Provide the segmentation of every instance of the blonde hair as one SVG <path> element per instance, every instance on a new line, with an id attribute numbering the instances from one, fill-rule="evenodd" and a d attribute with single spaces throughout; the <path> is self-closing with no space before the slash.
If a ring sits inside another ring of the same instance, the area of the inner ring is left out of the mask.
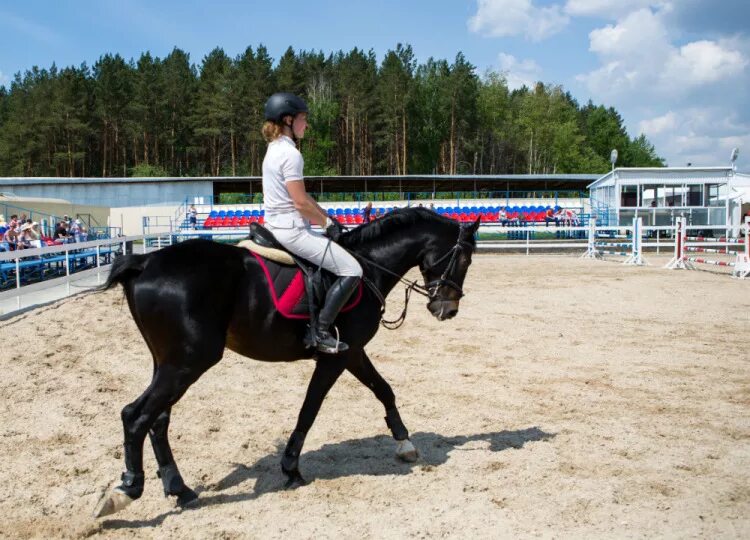
<path id="1" fill-rule="evenodd" d="M 265 140 L 270 143 L 278 138 L 282 135 L 283 131 L 283 127 L 281 124 L 271 121 L 265 121 L 262 127 L 262 134 Z"/>

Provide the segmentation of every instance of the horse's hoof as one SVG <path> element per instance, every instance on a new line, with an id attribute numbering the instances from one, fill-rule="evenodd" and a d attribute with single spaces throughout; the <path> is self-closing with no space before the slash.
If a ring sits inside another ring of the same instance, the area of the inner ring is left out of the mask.
<path id="1" fill-rule="evenodd" d="M 398 442 L 396 452 L 396 456 L 400 459 L 405 462 L 415 462 L 418 460 L 419 454 L 417 450 L 408 438 L 404 440 Z"/>
<path id="2" fill-rule="evenodd" d="M 289 490 L 299 488 L 308 484 L 298 471 L 283 471 L 287 477 L 287 481 L 284 487 Z"/>
<path id="3" fill-rule="evenodd" d="M 198 494 L 190 488 L 186 487 L 177 495 L 177 499 L 176 501 L 177 505 L 183 508 L 190 508 L 194 507 L 198 505 Z"/>
<path id="4" fill-rule="evenodd" d="M 125 508 L 135 500 L 129 496 L 119 488 L 114 488 L 110 494 L 102 499 L 94 513 L 94 518 L 99 518 L 116 513 Z"/>

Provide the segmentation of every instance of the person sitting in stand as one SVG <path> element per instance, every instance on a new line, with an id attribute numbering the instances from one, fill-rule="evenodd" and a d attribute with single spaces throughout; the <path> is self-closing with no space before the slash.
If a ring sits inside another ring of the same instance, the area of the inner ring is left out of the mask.
<path id="1" fill-rule="evenodd" d="M 64 242 L 62 243 L 68 242 L 69 238 L 68 227 L 66 221 L 60 221 L 57 225 L 53 234 L 53 240 Z"/>
<path id="2" fill-rule="evenodd" d="M 33 238 L 29 231 L 31 230 L 32 226 L 30 223 L 24 223 L 20 228 L 19 232 L 17 236 L 17 242 L 16 246 L 18 250 L 24 249 L 28 249 L 32 247 L 31 240 L 32 242 Z"/>
<path id="3" fill-rule="evenodd" d="M 368 202 L 364 209 L 363 210 L 363 223 L 365 224 L 370 222 L 371 220 L 371 215 L 373 208 L 372 202 Z"/>
<path id="4" fill-rule="evenodd" d="M 556 226 L 559 226 L 559 221 L 560 221 L 559 217 L 552 208 L 548 207 L 545 213 L 545 227 L 549 227 L 548 226 L 550 222 L 554 222 Z"/>
<path id="5" fill-rule="evenodd" d="M 17 246 L 18 236 L 19 234 L 15 227 L 9 227 L 3 235 L 2 239 L 8 246 L 8 250 L 12 251 L 16 250 Z"/>

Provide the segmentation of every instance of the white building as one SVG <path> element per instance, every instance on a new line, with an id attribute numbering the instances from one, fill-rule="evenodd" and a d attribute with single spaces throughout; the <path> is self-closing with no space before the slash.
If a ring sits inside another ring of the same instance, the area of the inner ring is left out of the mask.
<path id="1" fill-rule="evenodd" d="M 750 209 L 750 175 L 737 173 L 732 166 L 720 167 L 616 168 L 589 185 L 592 211 L 601 223 L 609 225 L 630 224 L 634 217 L 642 217 L 645 225 L 665 226 L 674 224 L 674 217 L 684 216 L 688 218 L 688 225 L 722 225 L 739 226 L 745 213 Z"/>

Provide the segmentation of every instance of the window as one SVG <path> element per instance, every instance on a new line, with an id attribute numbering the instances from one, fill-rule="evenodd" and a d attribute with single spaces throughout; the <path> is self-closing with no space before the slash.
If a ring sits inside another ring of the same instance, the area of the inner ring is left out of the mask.
<path id="1" fill-rule="evenodd" d="M 638 186 L 623 185 L 625 186 L 621 186 L 621 207 L 637 207 L 638 191 Z"/>
<path id="2" fill-rule="evenodd" d="M 655 207 L 659 205 L 658 202 L 657 189 L 662 186 L 650 185 L 643 185 L 642 188 L 641 203 L 641 207 Z"/>
<path id="3" fill-rule="evenodd" d="M 703 185 L 691 185 L 687 187 L 687 195 L 686 206 L 703 206 Z"/>
<path id="4" fill-rule="evenodd" d="M 724 206 L 724 202 L 721 197 L 725 195 L 726 188 L 726 184 L 706 184 L 706 206 L 715 207 Z"/>

